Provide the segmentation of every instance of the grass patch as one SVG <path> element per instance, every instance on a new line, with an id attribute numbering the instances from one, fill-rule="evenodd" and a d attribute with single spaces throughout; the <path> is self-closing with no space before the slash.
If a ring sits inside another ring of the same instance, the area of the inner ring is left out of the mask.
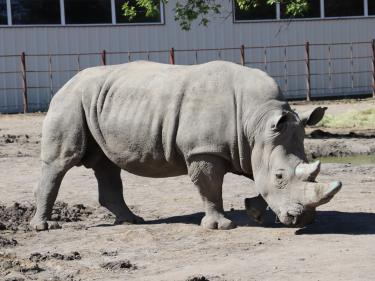
<path id="1" fill-rule="evenodd" d="M 349 112 L 336 115 L 335 116 L 328 114 L 325 115 L 321 122 L 316 125 L 328 128 L 351 128 L 366 129 L 370 129 L 375 128 L 375 108 L 371 108 L 366 110 L 353 112 L 354 111 L 349 111 Z"/>

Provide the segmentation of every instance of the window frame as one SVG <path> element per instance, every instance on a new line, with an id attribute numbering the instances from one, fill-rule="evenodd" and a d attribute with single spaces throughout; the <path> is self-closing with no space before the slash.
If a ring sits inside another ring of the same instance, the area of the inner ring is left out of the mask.
<path id="1" fill-rule="evenodd" d="M 164 3 L 160 0 L 160 22 L 148 22 L 126 23 L 116 23 L 116 13 L 115 4 L 114 0 L 110 0 L 111 2 L 111 23 L 99 23 L 77 24 L 66 24 L 65 8 L 65 4 L 64 0 L 60 0 L 60 24 L 13 24 L 12 21 L 11 0 L 6 0 L 7 10 L 7 17 L 8 23 L 4 25 L 0 25 L 0 28 L 19 27 L 100 27 L 123 26 L 149 26 L 155 25 L 159 26 L 161 25 L 165 25 L 165 8 Z"/>
<path id="2" fill-rule="evenodd" d="M 363 15 L 355 16 L 328 17 L 325 16 L 325 0 L 320 0 L 320 17 L 293 18 L 280 18 L 281 10 L 280 3 L 276 4 L 276 19 L 264 19 L 258 20 L 260 19 L 248 20 L 237 20 L 235 17 L 235 7 L 234 0 L 232 0 L 232 24 L 253 23 L 276 22 L 288 22 L 293 21 L 293 22 L 303 21 L 307 21 L 330 20 L 337 20 L 356 19 L 371 18 L 375 17 L 375 15 L 368 15 L 368 1 L 372 0 L 363 0 L 364 6 Z"/>
<path id="3" fill-rule="evenodd" d="M 273 19 L 259 19 L 237 20 L 235 17 L 235 12 L 236 6 L 234 0 L 231 1 L 232 7 L 232 22 L 235 23 L 243 23 L 262 22 L 272 22 L 279 21 L 280 19 L 280 3 L 276 3 L 275 8 L 275 18 Z"/>
<path id="4" fill-rule="evenodd" d="M 329 19 L 333 18 L 335 19 L 348 18 L 352 18 L 365 17 L 366 12 L 366 8 L 368 1 L 372 1 L 370 0 L 363 0 L 363 6 L 362 15 L 346 16 L 326 16 L 325 4 L 325 0 L 324 0 L 320 2 L 322 3 L 323 1 L 324 5 L 323 7 L 324 9 L 324 18 Z"/>
<path id="5" fill-rule="evenodd" d="M 47 24 L 49 23 L 37 24 L 14 24 L 13 22 L 12 13 L 11 0 L 6 0 L 7 8 L 8 25 L 4 25 L 0 27 L 9 26 L 15 27 L 34 26 L 61 26 L 61 6 L 59 6 L 60 19 L 60 23 L 55 23 Z M 61 0 L 59 2 L 61 3 Z M 63 1 L 65 0 L 62 0 Z"/>

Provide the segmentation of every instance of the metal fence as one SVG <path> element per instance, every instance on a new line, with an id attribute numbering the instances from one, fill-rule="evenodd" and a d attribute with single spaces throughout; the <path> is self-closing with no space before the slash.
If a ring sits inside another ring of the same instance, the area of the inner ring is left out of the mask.
<path id="1" fill-rule="evenodd" d="M 218 59 L 231 61 L 248 66 L 262 69 L 276 79 L 285 96 L 289 99 L 303 99 L 310 100 L 325 97 L 340 97 L 369 94 L 375 96 L 375 40 L 367 42 L 336 43 L 328 44 L 317 44 L 309 43 L 293 45 L 256 46 L 248 47 L 243 45 L 236 48 L 192 49 L 174 49 L 155 51 L 136 51 L 114 52 L 104 50 L 92 53 L 36 54 L 0 55 L 0 112 L 24 112 L 46 110 L 51 99 L 58 89 L 78 71 L 91 66 L 123 63 L 141 59 L 156 61 L 173 64 L 196 64 Z"/>

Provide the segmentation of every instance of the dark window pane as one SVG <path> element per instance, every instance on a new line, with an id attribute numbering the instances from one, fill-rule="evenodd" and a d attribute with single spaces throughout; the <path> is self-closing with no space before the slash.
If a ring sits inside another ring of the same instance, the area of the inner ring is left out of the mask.
<path id="1" fill-rule="evenodd" d="M 276 10 L 275 5 L 268 5 L 267 6 L 266 1 L 262 1 L 259 6 L 250 8 L 249 10 L 241 10 L 238 6 L 236 2 L 235 3 L 235 20 L 239 21 L 244 20 L 253 20 L 272 19 L 276 19 Z"/>
<path id="2" fill-rule="evenodd" d="M 339 0 L 341 1 L 333 0 L 325 0 L 325 16 L 328 17 L 336 17 L 355 16 L 359 16 L 364 15 L 364 11 L 363 0 Z"/>
<path id="3" fill-rule="evenodd" d="M 0 25 L 4 25 L 5 24 L 6 26 L 7 22 L 7 15 L 6 0 L 0 0 Z"/>
<path id="4" fill-rule="evenodd" d="M 294 17 L 296 18 L 316 18 L 320 17 L 320 0 L 308 0 L 308 2 L 309 6 L 307 11 L 304 14 L 300 15 Z M 281 12 L 281 18 L 290 18 L 291 16 L 286 14 L 286 5 L 283 3 L 282 2 L 280 6 Z"/>
<path id="5" fill-rule="evenodd" d="M 375 15 L 375 0 L 368 0 L 368 14 L 371 15 Z"/>
<path id="6" fill-rule="evenodd" d="M 155 16 L 150 17 L 146 17 L 146 13 L 145 9 L 141 7 L 137 7 L 136 2 L 135 0 L 128 0 L 130 1 L 122 0 L 115 0 L 116 12 L 116 22 L 119 23 L 160 23 L 161 21 L 160 6 L 160 1 L 156 0 L 155 1 L 159 8 L 159 14 Z M 129 20 L 128 18 L 123 15 L 122 5 L 126 2 L 128 2 L 130 6 L 136 6 L 137 16 L 130 21 Z"/>
<path id="7" fill-rule="evenodd" d="M 65 16 L 66 24 L 92 24 L 99 23 L 97 24 L 106 23 L 112 23 L 111 14 L 111 7 L 110 0 L 65 0 Z"/>
<path id="8" fill-rule="evenodd" d="M 60 9 L 59 0 L 11 0 L 12 19 L 12 23 L 16 25 L 19 24 L 61 24 L 60 13 Z"/>

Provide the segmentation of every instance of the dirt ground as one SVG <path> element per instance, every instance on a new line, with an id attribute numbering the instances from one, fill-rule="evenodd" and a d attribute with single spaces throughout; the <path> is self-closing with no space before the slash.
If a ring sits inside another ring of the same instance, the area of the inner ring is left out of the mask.
<path id="1" fill-rule="evenodd" d="M 225 177 L 224 190 L 224 204 L 227 214 L 240 226 L 230 231 L 212 231 L 203 229 L 198 225 L 203 215 L 201 199 L 187 176 L 162 179 L 141 178 L 127 173 L 122 173 L 126 201 L 133 211 L 147 220 L 147 225 L 112 225 L 113 217 L 98 205 L 96 183 L 93 172 L 81 167 L 73 168 L 64 179 L 53 215 L 55 229 L 37 233 L 29 229 L 28 221 L 34 210 L 33 189 L 37 183 L 40 172 L 39 163 L 41 125 L 44 117 L 43 113 L 22 115 L 0 115 L 0 280 L 7 280 L 230 280 L 375 280 L 375 165 L 324 164 L 317 181 L 342 180 L 343 190 L 329 203 L 319 208 L 317 220 L 313 225 L 301 229 L 287 228 L 274 222 L 274 215 L 269 212 L 266 226 L 259 226 L 249 221 L 244 211 L 244 198 L 256 195 L 252 182 L 246 178 L 229 174 Z M 375 151 L 373 131 L 333 130 L 328 134 L 315 131 L 322 128 L 311 128 L 305 145 L 311 158 L 323 155 L 344 155 L 352 153 L 370 154 Z M 375 107 L 374 101 L 366 100 L 358 102 L 324 103 L 332 114 Z M 312 104 L 295 103 L 291 106 L 300 111 L 308 110 Z"/>

